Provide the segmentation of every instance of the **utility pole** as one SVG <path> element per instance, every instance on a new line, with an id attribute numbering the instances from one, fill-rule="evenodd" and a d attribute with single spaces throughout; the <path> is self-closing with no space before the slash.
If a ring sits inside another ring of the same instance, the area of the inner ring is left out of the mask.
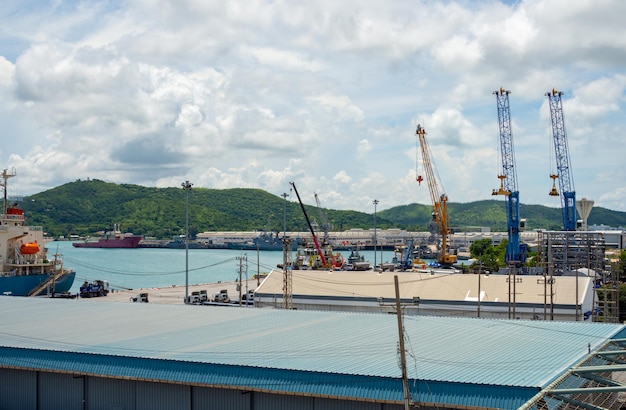
<path id="1" fill-rule="evenodd" d="M 286 236 L 286 209 L 287 197 L 290 196 L 286 193 L 284 193 L 281 195 L 284 199 L 283 210 L 283 240 Z"/>
<path id="2" fill-rule="evenodd" d="M 284 309 L 289 310 L 293 309 L 292 277 L 292 271 L 293 267 L 291 264 L 290 256 L 292 244 L 292 238 L 284 238 L 283 241 L 283 305 Z"/>
<path id="3" fill-rule="evenodd" d="M 398 276 L 394 275 L 395 294 L 396 302 L 396 309 L 399 337 L 399 344 L 402 378 L 404 398 L 404 406 L 405 410 L 410 410 L 410 395 L 407 372 L 406 365 L 406 356 L 404 340 L 404 332 L 402 314 L 402 310 L 400 300 Z"/>
<path id="4" fill-rule="evenodd" d="M 189 294 L 188 289 L 189 285 L 188 276 L 188 254 L 189 246 L 188 248 L 189 234 L 189 192 L 193 184 L 187 180 L 181 184 L 182 188 L 185 190 L 186 196 L 185 231 L 185 286 L 185 304 L 189 304 Z"/>
<path id="5" fill-rule="evenodd" d="M 238 285 L 239 297 L 239 304 L 240 308 L 242 305 L 242 273 L 244 268 L 244 264 L 245 264 L 246 272 L 246 297 L 248 298 L 247 294 L 248 290 L 247 285 L 247 258 L 246 254 L 242 254 L 244 255 L 240 257 L 236 257 L 236 260 L 240 261 L 239 262 L 239 281 Z M 248 299 L 246 299 L 246 304 L 248 301 Z"/>
<path id="6" fill-rule="evenodd" d="M 480 308 L 481 290 L 481 265 L 479 265 L 478 270 L 478 286 L 477 305 L 477 317 L 480 318 L 481 316 Z"/>
<path id="7" fill-rule="evenodd" d="M 374 208 L 374 271 L 376 268 L 377 263 L 376 258 L 377 239 L 376 222 L 376 214 L 377 204 L 380 202 L 376 199 L 373 200 Z M 382 264 L 382 257 L 381 259 L 381 266 Z"/>

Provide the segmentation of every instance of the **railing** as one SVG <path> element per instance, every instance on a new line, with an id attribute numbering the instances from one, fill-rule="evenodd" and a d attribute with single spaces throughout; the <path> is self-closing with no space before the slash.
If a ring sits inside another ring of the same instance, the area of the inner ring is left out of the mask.
<path id="1" fill-rule="evenodd" d="M 62 270 L 61 272 L 56 272 L 50 275 L 51 276 L 38 287 L 34 289 L 29 292 L 28 296 L 35 296 L 39 294 L 46 288 L 60 278 L 64 274 Z"/>

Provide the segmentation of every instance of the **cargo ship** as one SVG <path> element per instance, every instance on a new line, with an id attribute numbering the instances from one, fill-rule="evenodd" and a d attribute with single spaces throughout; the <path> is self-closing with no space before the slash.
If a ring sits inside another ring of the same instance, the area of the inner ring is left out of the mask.
<path id="1" fill-rule="evenodd" d="M 0 183 L 4 191 L 3 205 L 0 217 L 0 264 L 2 268 L 0 275 L 0 295 L 15 296 L 38 296 L 45 295 L 52 296 L 68 292 L 72 286 L 75 278 L 75 270 L 64 268 L 60 255 L 55 254 L 51 260 L 47 255 L 46 240 L 42 227 L 32 226 L 27 226 L 23 210 L 17 206 L 17 203 L 9 204 L 7 193 L 7 186 L 8 180 L 16 175 L 14 170 L 10 172 L 5 169 L 2 173 Z"/>
<path id="2" fill-rule="evenodd" d="M 113 230 L 105 232 L 100 238 L 94 239 L 90 239 L 80 242 L 75 242 L 71 245 L 78 248 L 137 248 L 140 242 L 143 237 L 140 235 L 135 235 L 128 233 L 123 235 L 121 232 L 118 224 L 114 224 Z"/>

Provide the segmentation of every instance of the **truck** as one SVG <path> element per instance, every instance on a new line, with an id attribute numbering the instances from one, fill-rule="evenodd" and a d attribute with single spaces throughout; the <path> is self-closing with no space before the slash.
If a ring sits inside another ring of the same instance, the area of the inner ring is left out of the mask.
<path id="1" fill-rule="evenodd" d="M 80 293 L 80 297 L 83 298 L 99 297 L 108 295 L 109 291 L 109 282 L 102 280 L 96 280 L 90 283 L 87 281 L 84 282 L 79 291 Z"/>
<path id="2" fill-rule="evenodd" d="M 243 294 L 241 299 L 242 299 L 240 304 L 245 305 L 254 305 L 254 292 L 253 290 L 249 290 L 248 292 Z"/>
<path id="3" fill-rule="evenodd" d="M 148 293 L 142 293 L 130 298 L 130 301 L 134 303 L 147 303 L 149 302 L 148 297 Z"/>
<path id="4" fill-rule="evenodd" d="M 190 296 L 188 294 L 186 303 L 189 304 L 198 304 L 208 300 L 206 296 L 206 290 L 202 290 L 200 291 L 193 291 Z"/>
<path id="5" fill-rule="evenodd" d="M 218 293 L 214 294 L 213 301 L 214 302 L 226 303 L 230 303 L 230 299 L 228 295 L 227 289 L 223 289 Z"/>

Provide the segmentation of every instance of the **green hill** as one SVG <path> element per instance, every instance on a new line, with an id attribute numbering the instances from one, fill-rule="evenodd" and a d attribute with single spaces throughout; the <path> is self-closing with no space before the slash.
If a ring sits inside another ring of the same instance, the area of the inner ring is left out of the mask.
<path id="1" fill-rule="evenodd" d="M 186 196 L 183 188 L 150 188 L 134 185 L 109 183 L 99 180 L 79 180 L 25 198 L 22 205 L 28 216 L 30 224 L 44 226 L 50 236 L 85 235 L 108 229 L 115 223 L 120 224 L 123 231 L 159 238 L 170 238 L 184 233 Z M 309 230 L 299 204 L 257 189 L 216 189 L 194 188 L 189 191 L 189 230 L 191 235 L 205 231 L 224 231 L 283 230 L 283 209 L 285 208 L 287 229 L 302 231 Z M 335 229 L 361 228 L 368 229 L 372 224 L 372 216 L 361 212 L 329 210 L 324 210 Z M 319 210 L 315 207 L 305 206 L 311 220 L 321 222 Z M 394 223 L 378 218 L 380 227 L 390 227 Z"/>
<path id="2" fill-rule="evenodd" d="M 100 180 L 79 180 L 24 198 L 22 205 L 32 225 L 42 225 L 51 236 L 87 235 L 110 228 L 114 223 L 120 224 L 123 231 L 164 239 L 185 233 L 185 191 L 181 188 L 149 188 L 136 185 L 108 183 Z M 283 230 L 283 209 L 285 209 L 287 230 L 300 231 L 309 230 L 298 203 L 258 189 L 223 189 L 192 188 L 189 192 L 189 228 L 191 236 L 204 231 L 224 231 Z M 488 200 L 468 203 L 448 203 L 450 226 L 458 230 L 470 227 L 489 227 L 493 230 L 506 231 L 506 213 L 504 200 Z M 431 218 L 431 205 L 410 204 L 376 212 L 377 227 L 382 229 L 397 228 L 413 231 L 425 231 Z M 527 220 L 527 229 L 559 229 L 561 225 L 561 209 L 521 204 L 520 215 Z M 323 209 L 335 231 L 354 228 L 369 229 L 373 227 L 373 215 L 354 211 Z M 613 211 L 602 208 L 594 208 L 589 218 L 589 224 L 605 224 L 611 226 L 626 226 L 626 212 Z M 321 211 L 313 206 L 305 206 L 311 221 L 322 223 Z"/>

